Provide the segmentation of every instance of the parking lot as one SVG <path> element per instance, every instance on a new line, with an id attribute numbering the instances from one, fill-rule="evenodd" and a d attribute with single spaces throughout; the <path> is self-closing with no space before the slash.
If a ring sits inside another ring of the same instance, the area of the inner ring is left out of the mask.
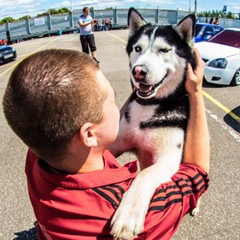
<path id="1" fill-rule="evenodd" d="M 211 170 L 210 172 L 211 182 L 209 190 L 204 196 L 202 201 L 200 214 L 195 217 L 186 216 L 179 230 L 173 238 L 175 240 L 235 240 L 240 239 L 240 208 L 239 206 L 240 194 L 240 87 L 226 87 L 204 84 L 204 95 L 211 138 Z M 0 138 L 1 142 L 0 149 L 1 156 L 0 167 L 0 240 L 8 240 L 15 239 L 19 240 L 36 239 L 34 222 L 35 218 L 28 197 L 24 169 L 26 148 L 12 132 L 8 126 L 4 117 L 1 103 L 0 107 Z M 125 47 L 127 39 L 127 30 L 116 30 L 109 32 L 96 32 L 95 35 L 98 49 L 97 52 L 100 63 L 100 67 L 110 82 L 116 93 L 117 103 L 119 107 L 124 103 L 131 91 L 128 69 L 128 58 L 125 52 Z M 80 50 L 79 34 L 69 34 L 67 35 L 55 36 L 22 42 L 12 45 L 17 51 L 18 55 L 17 60 L 0 66 L 0 98 L 1 102 L 8 79 L 16 64 L 28 55 L 40 50 L 52 48 L 60 48 Z M 126 155 L 120 158 L 121 163 L 134 158 L 130 155 Z"/>

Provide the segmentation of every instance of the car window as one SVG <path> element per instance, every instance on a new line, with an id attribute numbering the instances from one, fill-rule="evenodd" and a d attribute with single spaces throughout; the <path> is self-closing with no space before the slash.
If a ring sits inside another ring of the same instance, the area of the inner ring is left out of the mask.
<path id="1" fill-rule="evenodd" d="M 214 26 L 215 32 L 216 34 L 223 30 L 223 28 L 218 26 Z"/>
<path id="2" fill-rule="evenodd" d="M 236 47 L 240 47 L 240 33 L 239 31 L 227 30 L 223 30 L 223 31 L 216 35 L 208 41 L 210 42 L 217 43 L 230 46 Z"/>
<path id="3" fill-rule="evenodd" d="M 204 33 L 211 32 L 209 33 L 213 33 L 214 32 L 212 27 L 210 26 L 206 26 L 204 30 Z"/>

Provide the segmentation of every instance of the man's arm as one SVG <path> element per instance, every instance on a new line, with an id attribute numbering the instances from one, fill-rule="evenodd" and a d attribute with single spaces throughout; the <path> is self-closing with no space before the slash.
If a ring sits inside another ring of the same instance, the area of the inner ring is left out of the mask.
<path id="1" fill-rule="evenodd" d="M 188 124 L 187 129 L 186 139 L 183 158 L 183 163 L 193 164 L 198 166 L 204 170 L 204 171 L 209 172 L 210 158 L 210 138 L 208 128 L 202 91 L 202 85 L 204 69 L 205 65 L 201 58 L 197 49 L 195 49 L 194 52 L 197 65 L 196 69 L 193 71 L 189 63 L 188 68 L 187 79 L 185 87 L 189 95 L 190 107 L 190 115 Z"/>
<path id="2" fill-rule="evenodd" d="M 90 21 L 84 23 L 81 18 L 78 22 L 78 23 L 80 27 L 84 27 L 91 24 L 92 25 L 94 25 L 96 23 L 94 19 L 93 19 Z"/>

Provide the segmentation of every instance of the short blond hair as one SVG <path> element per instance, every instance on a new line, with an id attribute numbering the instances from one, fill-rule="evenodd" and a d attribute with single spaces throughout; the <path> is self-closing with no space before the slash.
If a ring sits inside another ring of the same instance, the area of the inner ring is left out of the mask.
<path id="1" fill-rule="evenodd" d="M 48 161 L 61 158 L 65 153 L 68 145 L 84 123 L 89 122 L 98 124 L 102 121 L 103 115 L 102 111 L 103 103 L 106 98 L 106 93 L 99 90 L 99 85 L 96 80 L 96 74 L 99 68 L 89 55 L 77 51 L 67 50 L 52 49 L 42 51 L 34 54 L 26 58 L 15 68 L 10 77 L 3 99 L 3 107 L 4 113 L 9 125 L 25 144 L 36 151 L 39 156 Z"/>

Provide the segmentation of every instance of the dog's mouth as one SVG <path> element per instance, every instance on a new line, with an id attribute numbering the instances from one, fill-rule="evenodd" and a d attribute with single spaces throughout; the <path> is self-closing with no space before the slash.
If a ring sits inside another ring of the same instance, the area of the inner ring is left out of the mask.
<path id="1" fill-rule="evenodd" d="M 149 85 L 145 83 L 139 82 L 137 89 L 137 95 L 140 97 L 144 98 L 148 98 L 148 97 L 153 95 L 156 91 L 157 88 L 161 85 L 165 78 L 166 78 L 167 74 L 158 82 L 159 83 L 153 85 Z"/>
<path id="2" fill-rule="evenodd" d="M 139 88 L 137 90 L 138 95 L 145 98 L 146 97 L 148 97 L 154 93 L 156 89 L 160 84 L 159 83 L 155 85 L 148 85 L 143 83 L 139 83 Z"/>

